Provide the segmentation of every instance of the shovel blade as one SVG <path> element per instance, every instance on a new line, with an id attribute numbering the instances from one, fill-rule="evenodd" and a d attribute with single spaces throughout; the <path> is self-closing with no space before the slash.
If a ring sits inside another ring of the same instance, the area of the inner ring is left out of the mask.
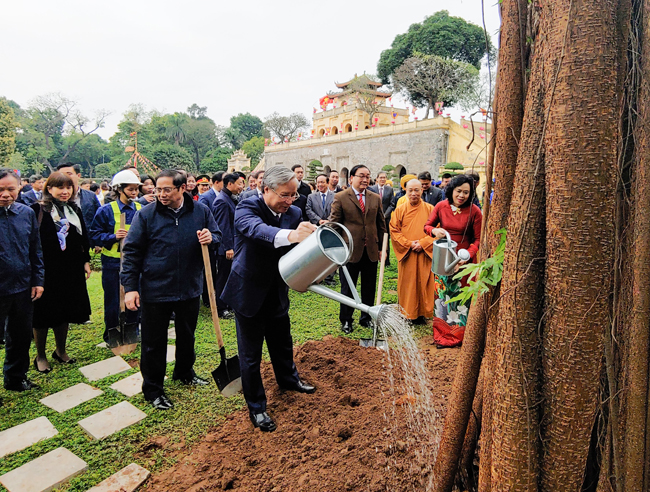
<path id="1" fill-rule="evenodd" d="M 128 345 L 133 344 L 137 344 L 139 340 L 138 332 L 139 324 L 137 323 L 125 323 L 122 327 L 122 337 L 123 343 Z"/>
<path id="2" fill-rule="evenodd" d="M 211 373 L 219 390 L 225 397 L 229 397 L 241 391 L 241 376 L 239 362 L 239 358 L 237 355 L 228 359 L 222 358 L 219 366 Z"/>
<path id="3" fill-rule="evenodd" d="M 119 326 L 111 328 L 108 329 L 108 339 L 107 346 L 111 349 L 113 349 L 123 345 L 122 333 Z"/>
<path id="4" fill-rule="evenodd" d="M 360 346 L 367 348 L 376 348 L 382 350 L 388 350 L 388 341 L 381 339 L 372 340 L 374 339 L 360 339 Z"/>

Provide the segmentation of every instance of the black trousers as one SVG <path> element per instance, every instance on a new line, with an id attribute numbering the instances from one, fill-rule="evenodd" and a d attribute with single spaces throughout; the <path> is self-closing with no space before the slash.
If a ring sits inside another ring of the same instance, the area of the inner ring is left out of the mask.
<path id="1" fill-rule="evenodd" d="M 104 319 L 105 327 L 103 335 L 103 340 L 108 343 L 108 329 L 113 328 L 119 325 L 120 306 L 119 295 L 120 288 L 119 277 L 119 269 L 109 268 L 103 268 L 101 277 L 104 296 Z M 126 309 L 126 323 L 137 323 L 139 316 L 139 310 L 133 311 Z"/>
<path id="2" fill-rule="evenodd" d="M 378 262 L 374 262 L 369 259 L 366 248 L 364 248 L 363 254 L 360 260 L 355 263 L 349 263 L 346 265 L 355 287 L 360 274 L 361 278 L 361 297 L 362 303 L 370 306 L 374 305 L 375 294 L 377 278 L 377 266 Z M 349 322 L 352 323 L 354 309 L 342 304 L 340 306 L 340 319 L 341 323 Z M 344 274 L 341 270 L 340 274 L 341 290 L 342 294 L 352 298 L 352 293 Z M 371 316 L 363 312 L 360 317 L 360 322 L 371 321 Z"/>
<path id="3" fill-rule="evenodd" d="M 32 335 L 33 305 L 31 298 L 31 288 L 18 293 L 0 297 L 0 319 L 4 325 L 6 318 L 5 345 L 5 358 L 3 372 L 5 385 L 16 385 L 25 379 L 29 365 L 29 351 Z"/>
<path id="4" fill-rule="evenodd" d="M 195 375 L 193 368 L 196 357 L 194 346 L 195 340 L 195 334 L 200 304 L 200 297 L 183 301 L 152 303 L 142 302 L 141 307 L 141 372 L 143 376 L 143 393 L 146 400 L 153 401 L 164 393 L 163 384 L 166 371 L 166 356 L 170 315 L 175 312 L 176 350 L 176 359 L 172 379 L 192 379 Z"/>
<path id="5" fill-rule="evenodd" d="M 293 387 L 299 380 L 298 372 L 293 359 L 293 343 L 290 328 L 290 319 L 288 313 L 274 316 L 273 312 L 277 309 L 277 300 L 273 301 L 277 296 L 271 294 L 267 299 L 257 315 L 248 318 L 235 313 L 239 357 L 243 391 L 250 413 L 257 414 L 266 411 L 266 397 L 260 371 L 263 343 L 265 338 L 277 384 L 282 387 Z"/>
<path id="6" fill-rule="evenodd" d="M 225 255 L 217 255 L 217 272 L 215 280 L 215 291 L 217 302 L 217 309 L 220 314 L 229 309 L 229 306 L 223 301 L 220 298 L 231 270 L 232 266 L 232 260 L 228 260 Z"/>

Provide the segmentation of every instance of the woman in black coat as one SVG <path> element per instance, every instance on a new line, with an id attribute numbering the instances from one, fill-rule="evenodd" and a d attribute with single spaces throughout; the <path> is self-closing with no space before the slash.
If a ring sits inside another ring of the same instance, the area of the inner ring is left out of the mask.
<path id="1" fill-rule="evenodd" d="M 83 324 L 89 319 L 91 310 L 86 281 L 91 274 L 88 236 L 80 208 L 74 202 L 74 188 L 72 180 L 62 173 L 54 172 L 49 177 L 44 187 L 42 201 L 32 206 L 38 218 L 45 270 L 44 294 L 34 305 L 33 326 L 37 357 L 34 361 L 36 371 L 47 373 L 51 370 L 46 353 L 47 330 L 52 327 L 55 338 L 56 348 L 51 357 L 62 363 L 72 364 L 76 361 L 68 356 L 66 349 L 67 336 L 70 323 Z"/>

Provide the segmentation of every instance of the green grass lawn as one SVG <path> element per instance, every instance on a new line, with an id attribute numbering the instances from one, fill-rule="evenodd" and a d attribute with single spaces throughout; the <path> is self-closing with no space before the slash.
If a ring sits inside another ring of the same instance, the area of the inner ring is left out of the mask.
<path id="1" fill-rule="evenodd" d="M 157 449 L 146 463 L 135 457 L 150 436 L 166 435 L 171 444 L 182 441 L 190 445 L 205 435 L 209 429 L 220 424 L 228 414 L 244 407 L 244 399 L 240 395 L 227 400 L 220 395 L 214 383 L 204 388 L 188 388 L 170 380 L 174 363 L 168 364 L 166 390 L 176 407 L 166 412 L 154 411 L 141 394 L 129 398 L 109 388 L 111 384 L 138 371 L 136 369 L 89 384 L 104 391 L 104 394 L 61 414 L 39 403 L 39 399 L 81 382 L 87 382 L 78 368 L 110 357 L 112 353 L 107 349 L 95 348 L 101 340 L 103 329 L 103 296 L 100 273 L 95 271 L 87 283 L 93 312 L 91 325 L 73 325 L 70 330 L 68 353 L 79 361 L 76 365 L 68 366 L 51 361 L 53 371 L 46 375 L 39 374 L 31 367 L 27 377 L 39 385 L 39 389 L 23 393 L 10 392 L 0 389 L 0 397 L 5 403 L 0 409 L 0 431 L 41 416 L 46 416 L 58 430 L 58 435 L 0 460 L 0 475 L 59 447 L 65 447 L 88 463 L 88 471 L 70 481 L 61 490 L 84 491 L 134 461 L 153 472 L 159 471 L 173 464 L 173 459 L 166 456 L 163 450 Z M 298 293 L 290 291 L 292 330 L 295 344 L 321 339 L 326 335 L 341 335 L 338 318 L 338 303 L 312 293 Z M 125 399 L 148 414 L 145 420 L 101 441 L 94 441 L 77 425 L 78 421 Z M 210 373 L 218 364 L 218 352 L 209 310 L 202 306 L 196 333 L 196 345 L 197 359 L 195 369 L 198 375 L 211 380 Z M 391 266 L 386 269 L 383 294 L 383 303 L 396 303 L 397 267 L 393 255 Z M 228 355 L 236 354 L 235 325 L 233 319 L 221 323 Z M 371 337 L 371 330 L 357 327 L 350 338 Z M 51 330 L 48 342 L 48 355 L 55 349 Z M 140 358 L 139 348 L 133 355 L 123 357 L 128 360 Z M 4 350 L 0 354 L 0 363 L 4 362 Z M 35 350 L 32 344 L 31 361 L 35 356 Z"/>

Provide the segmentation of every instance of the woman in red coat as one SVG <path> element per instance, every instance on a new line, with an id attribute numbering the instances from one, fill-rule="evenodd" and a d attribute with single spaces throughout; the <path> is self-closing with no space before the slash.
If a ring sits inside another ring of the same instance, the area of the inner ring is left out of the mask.
<path id="1" fill-rule="evenodd" d="M 482 213 L 479 207 L 472 203 L 475 194 L 474 181 L 469 175 L 458 175 L 452 179 L 445 189 L 446 200 L 439 202 L 435 207 L 424 227 L 425 233 L 437 239 L 446 237 L 445 231 L 449 232 L 450 238 L 458 244 L 457 249 L 467 249 L 470 255 L 470 262 L 475 262 L 479 248 L 482 218 Z M 444 346 L 452 346 L 461 344 L 468 315 L 469 303 L 446 302 L 460 293 L 460 289 L 465 283 L 464 279 L 456 280 L 451 276 L 436 276 L 436 296 L 434 312 L 434 337 L 437 344 Z M 467 262 L 460 261 L 458 266 Z"/>

